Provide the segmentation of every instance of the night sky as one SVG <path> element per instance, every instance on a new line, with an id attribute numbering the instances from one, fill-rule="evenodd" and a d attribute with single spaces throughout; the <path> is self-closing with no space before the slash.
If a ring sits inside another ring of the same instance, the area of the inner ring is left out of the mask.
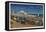
<path id="1" fill-rule="evenodd" d="M 11 10 L 15 12 L 20 12 L 18 11 L 24 10 L 26 12 L 30 12 L 35 14 L 40 13 L 38 14 L 43 14 L 43 6 L 41 5 L 29 5 L 17 4 L 11 4 Z"/>

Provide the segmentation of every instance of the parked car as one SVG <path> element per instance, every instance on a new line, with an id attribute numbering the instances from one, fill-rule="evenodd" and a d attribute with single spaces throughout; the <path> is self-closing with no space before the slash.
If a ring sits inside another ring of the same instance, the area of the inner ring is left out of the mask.
<path id="1" fill-rule="evenodd" d="M 23 16 L 19 16 L 18 18 L 17 16 L 17 22 L 20 22 L 21 24 L 25 24 L 27 20 L 27 18 Z"/>

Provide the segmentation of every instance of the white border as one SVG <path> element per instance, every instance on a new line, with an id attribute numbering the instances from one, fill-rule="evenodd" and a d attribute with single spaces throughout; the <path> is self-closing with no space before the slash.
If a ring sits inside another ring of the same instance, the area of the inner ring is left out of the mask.
<path id="1" fill-rule="evenodd" d="M 44 5 L 40 4 L 34 4 L 22 3 L 9 3 L 9 25 L 9 29 L 22 29 L 33 28 L 43 28 L 44 26 L 44 20 L 43 21 L 43 26 L 31 27 L 27 27 L 15 28 L 11 28 L 10 22 L 11 18 L 10 20 L 11 16 L 10 18 L 11 13 L 11 9 L 10 8 L 11 8 L 10 4 L 18 4 L 29 5 L 42 5 L 43 7 L 43 15 L 44 15 Z M 43 16 L 43 20 L 44 18 L 44 16 Z"/>

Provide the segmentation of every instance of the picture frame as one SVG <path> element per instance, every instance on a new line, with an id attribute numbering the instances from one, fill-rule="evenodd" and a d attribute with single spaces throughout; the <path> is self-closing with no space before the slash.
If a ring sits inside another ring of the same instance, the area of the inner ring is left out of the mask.
<path id="1" fill-rule="evenodd" d="M 29 30 L 36 29 L 45 29 L 45 3 L 41 3 L 29 2 L 25 2 L 13 1 L 6 1 L 5 4 L 5 30 L 9 31 L 22 30 L 28 30 L 31 29 Z"/>

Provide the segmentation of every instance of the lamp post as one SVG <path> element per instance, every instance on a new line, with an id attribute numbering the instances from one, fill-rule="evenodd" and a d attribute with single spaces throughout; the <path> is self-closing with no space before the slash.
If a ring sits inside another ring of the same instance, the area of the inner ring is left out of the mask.
<path id="1" fill-rule="evenodd" d="M 39 15 L 39 9 L 38 11 L 38 17 Z"/>

